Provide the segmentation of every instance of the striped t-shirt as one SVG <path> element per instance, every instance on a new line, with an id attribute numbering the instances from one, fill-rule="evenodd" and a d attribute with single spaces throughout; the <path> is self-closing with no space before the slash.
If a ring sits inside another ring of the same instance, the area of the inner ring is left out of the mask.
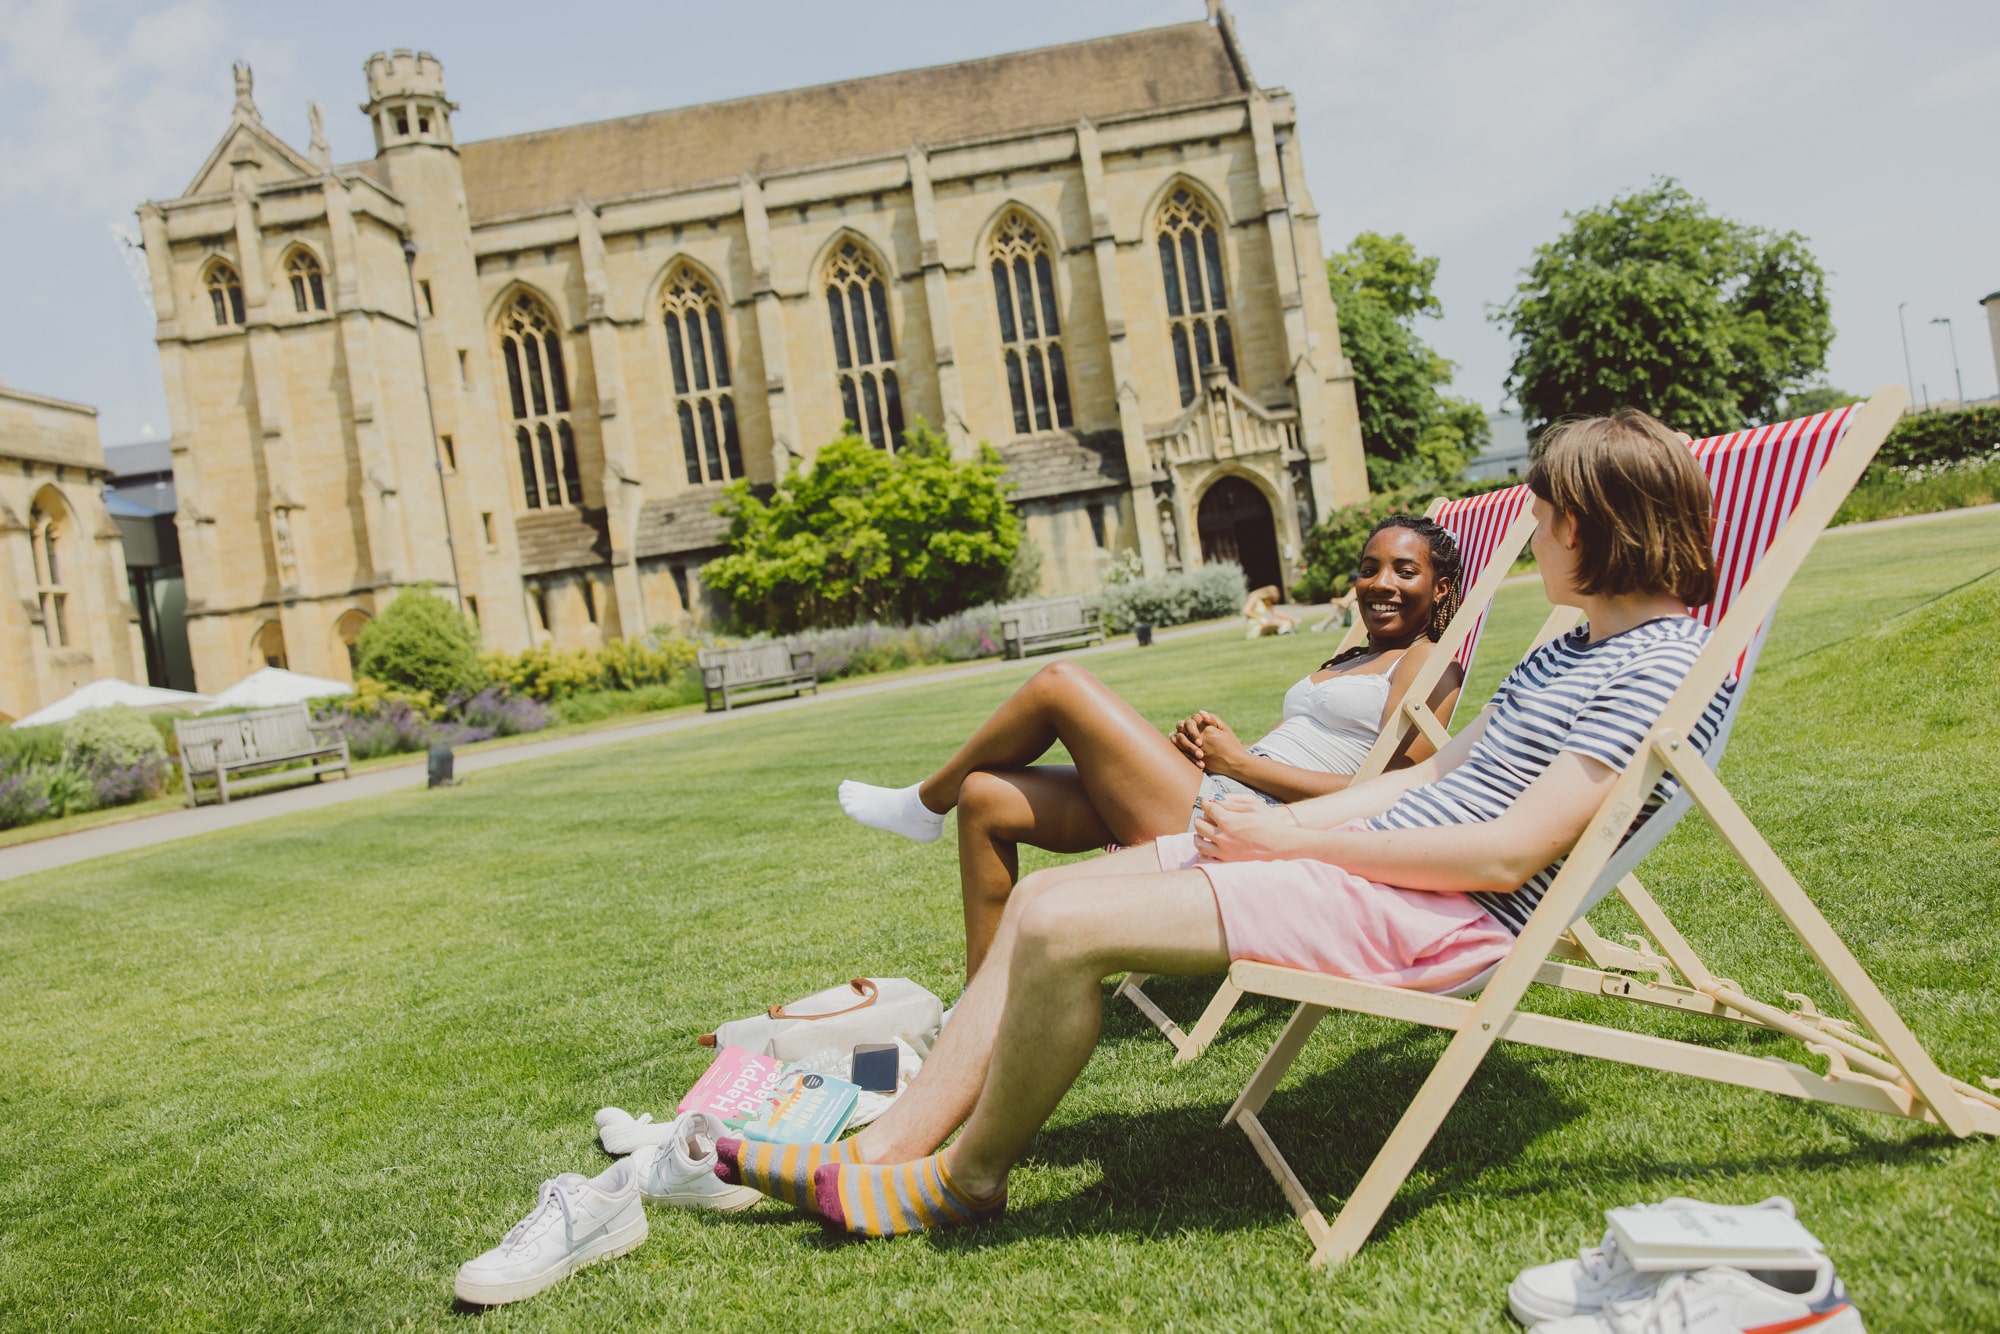
<path id="1" fill-rule="evenodd" d="M 1460 765 L 1439 780 L 1411 790 L 1368 825 L 1376 830 L 1409 829 L 1484 822 L 1500 816 L 1565 750 L 1581 753 L 1620 771 L 1637 755 L 1669 700 L 1695 662 L 1710 630 L 1689 617 L 1664 617 L 1591 644 L 1586 625 L 1533 651 L 1503 682 L 1492 699 L 1494 711 L 1478 744 Z M 1517 935 L 1563 865 L 1560 858 L 1510 894 L 1476 892 L 1471 896 Z M 1733 676 L 1721 687 L 1689 736 L 1704 755 L 1717 735 L 1736 686 Z M 1654 788 L 1634 828 L 1674 794 L 1678 786 L 1669 774 Z"/>

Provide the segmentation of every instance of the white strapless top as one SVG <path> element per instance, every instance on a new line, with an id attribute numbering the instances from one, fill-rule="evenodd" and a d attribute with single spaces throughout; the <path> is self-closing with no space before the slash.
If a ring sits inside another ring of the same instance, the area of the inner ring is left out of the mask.
<path id="1" fill-rule="evenodd" d="M 1249 748 L 1255 753 L 1294 767 L 1329 773 L 1353 773 L 1358 769 L 1379 736 L 1384 708 L 1391 688 L 1388 673 L 1337 675 L 1316 683 L 1308 675 L 1286 691 L 1281 723 Z"/>

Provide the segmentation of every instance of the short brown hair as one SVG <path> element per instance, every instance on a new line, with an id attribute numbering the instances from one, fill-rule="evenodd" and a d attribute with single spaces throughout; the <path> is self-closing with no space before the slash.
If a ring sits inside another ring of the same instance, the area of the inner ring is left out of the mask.
<path id="1" fill-rule="evenodd" d="M 1672 591 L 1691 607 L 1707 604 L 1715 594 L 1716 576 L 1712 553 L 1713 522 L 1710 485 L 1683 439 L 1647 413 L 1622 408 L 1610 415 L 1563 422 L 1542 434 L 1526 482 L 1533 493 L 1576 524 L 1580 546 L 1578 587 L 1585 593 L 1614 595 L 1651 591 Z"/>

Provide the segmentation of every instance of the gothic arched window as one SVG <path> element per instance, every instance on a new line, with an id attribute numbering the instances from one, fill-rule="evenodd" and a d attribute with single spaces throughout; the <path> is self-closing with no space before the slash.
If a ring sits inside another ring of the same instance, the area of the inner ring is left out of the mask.
<path id="1" fill-rule="evenodd" d="M 324 276 L 320 264 L 310 252 L 300 248 L 294 250 L 287 259 L 286 271 L 297 312 L 303 314 L 313 310 L 326 311 Z"/>
<path id="2" fill-rule="evenodd" d="M 36 583 L 37 600 L 42 614 L 45 641 L 50 649 L 68 646 L 66 605 L 67 594 L 63 581 L 59 550 L 64 536 L 63 525 L 55 514 L 37 503 L 31 507 L 29 528 Z"/>
<path id="3" fill-rule="evenodd" d="M 219 327 L 245 324 L 245 303 L 242 283 L 236 270 L 228 262 L 217 260 L 209 267 L 205 281 L 207 291 L 211 299 L 215 324 Z"/>
<path id="4" fill-rule="evenodd" d="M 720 300 L 712 282 L 691 264 L 682 261 L 669 275 L 662 292 L 662 316 L 688 482 L 693 485 L 739 478 L 744 474 Z"/>
<path id="5" fill-rule="evenodd" d="M 991 270 L 1003 346 L 1003 362 L 1011 400 L 1015 432 L 1019 434 L 1073 426 L 1050 249 L 1038 230 L 1021 212 L 1010 212 L 995 231 L 991 252 Z"/>
<path id="6" fill-rule="evenodd" d="M 1208 205 L 1187 187 L 1176 187 L 1161 208 L 1157 239 L 1168 309 L 1170 336 L 1182 404 L 1194 401 L 1202 372 L 1211 365 L 1222 365 L 1233 382 L 1238 378 L 1231 330 L 1226 313 L 1226 286 L 1219 236 Z"/>
<path id="7" fill-rule="evenodd" d="M 827 266 L 826 291 L 844 418 L 876 446 L 893 451 L 903 432 L 904 423 L 884 279 L 879 262 L 857 242 L 848 239 L 837 246 Z"/>
<path id="8" fill-rule="evenodd" d="M 508 383 L 525 504 L 527 509 L 582 505 L 583 495 L 575 439 L 570 419 L 570 394 L 559 327 L 543 302 L 524 291 L 507 304 L 501 317 L 500 342 Z"/>

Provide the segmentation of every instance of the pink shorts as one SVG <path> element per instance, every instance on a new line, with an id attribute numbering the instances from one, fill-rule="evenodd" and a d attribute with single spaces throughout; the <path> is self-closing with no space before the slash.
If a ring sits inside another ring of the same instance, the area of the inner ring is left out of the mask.
<path id="1" fill-rule="evenodd" d="M 1263 862 L 1216 862 L 1201 860 L 1191 833 L 1164 836 L 1155 843 L 1162 870 L 1198 869 L 1208 877 L 1218 906 L 1231 959 L 1268 963 L 1385 985 L 1437 992 L 1461 985 L 1500 960 L 1512 946 L 1515 937 L 1468 894 L 1403 889 L 1367 880 L 1328 863 L 1306 860 Z"/>

